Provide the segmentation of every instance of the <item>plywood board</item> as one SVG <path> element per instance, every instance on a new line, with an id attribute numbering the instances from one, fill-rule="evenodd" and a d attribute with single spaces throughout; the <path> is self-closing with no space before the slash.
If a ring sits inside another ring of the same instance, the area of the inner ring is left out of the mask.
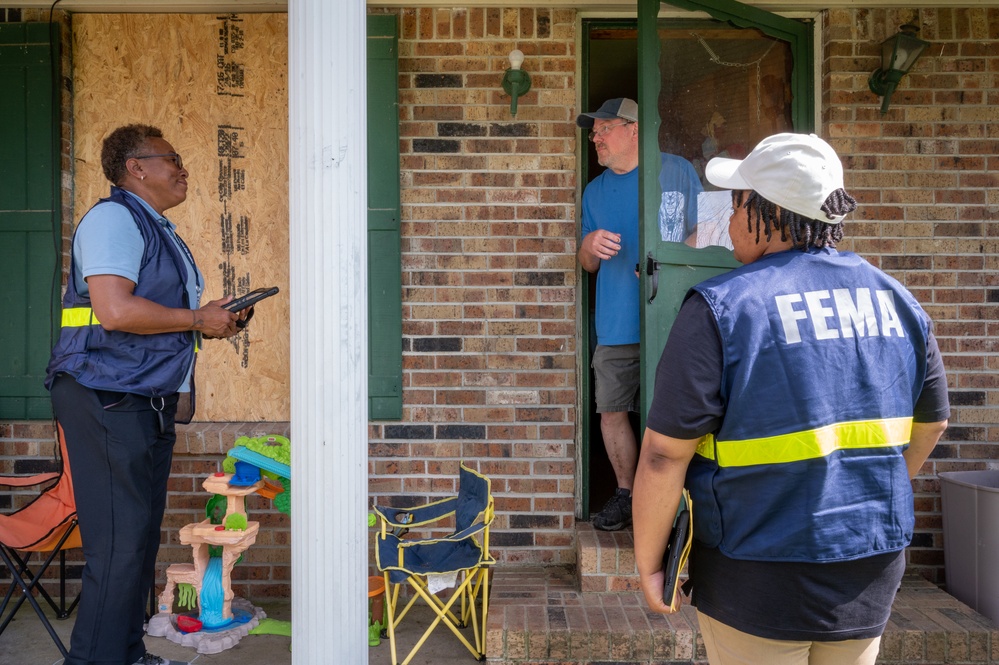
<path id="1" fill-rule="evenodd" d="M 187 201 L 165 213 L 190 247 L 206 279 L 204 302 L 227 294 L 240 295 L 256 287 L 277 285 L 282 293 L 258 305 L 253 321 L 242 333 L 228 340 L 206 340 L 197 364 L 198 421 L 283 421 L 289 419 L 288 238 L 287 16 L 283 14 L 116 15 L 78 14 L 73 17 L 74 166 L 75 214 L 77 222 L 97 199 L 107 195 L 110 186 L 100 170 L 101 141 L 112 129 L 131 122 L 155 125 L 182 156 L 190 175 Z"/>

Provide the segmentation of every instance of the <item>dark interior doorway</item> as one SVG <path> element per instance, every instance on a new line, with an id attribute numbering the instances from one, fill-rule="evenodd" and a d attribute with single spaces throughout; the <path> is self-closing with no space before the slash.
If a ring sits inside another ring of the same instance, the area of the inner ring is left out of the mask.
<path id="1" fill-rule="evenodd" d="M 637 22 L 633 20 L 601 21 L 584 22 L 583 29 L 585 33 L 582 111 L 597 110 L 605 100 L 621 97 L 637 100 L 638 81 Z M 589 451 L 587 471 L 588 483 L 584 482 L 583 487 L 587 494 L 583 502 L 585 515 L 598 512 L 617 487 L 612 466 L 604 448 L 600 427 L 600 416 L 596 412 L 592 396 L 593 370 L 588 368 L 589 419 L 588 440 Z M 593 143 L 587 140 L 586 134 L 581 132 L 580 136 L 587 144 L 587 156 L 583 166 L 582 182 L 590 182 L 605 169 L 598 162 Z M 588 359 L 591 355 L 596 342 L 594 319 L 595 299 L 589 296 L 587 317 L 590 345 Z M 588 294 L 595 294 L 596 274 L 583 273 L 588 277 Z M 639 416 L 633 412 L 631 419 L 636 438 L 640 443 Z M 620 36 L 623 30 L 627 36 Z"/>

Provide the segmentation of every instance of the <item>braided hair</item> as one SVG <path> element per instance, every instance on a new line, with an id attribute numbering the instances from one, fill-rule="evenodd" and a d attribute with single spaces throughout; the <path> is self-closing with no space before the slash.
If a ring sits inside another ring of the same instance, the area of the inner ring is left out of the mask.
<path id="1" fill-rule="evenodd" d="M 733 208 L 741 206 L 747 208 L 748 230 L 752 234 L 754 213 L 756 218 L 756 242 L 760 242 L 761 230 L 766 234 L 766 240 L 770 241 L 775 230 L 779 230 L 781 241 L 791 240 L 794 248 L 804 250 L 811 248 L 835 248 L 837 243 L 843 238 L 843 221 L 832 224 L 808 218 L 783 208 L 764 198 L 757 191 L 749 191 L 749 196 L 743 201 L 745 190 L 732 192 Z M 856 200 L 841 188 L 833 191 L 820 208 L 824 212 L 831 218 L 838 215 L 845 215 L 856 209 Z"/>

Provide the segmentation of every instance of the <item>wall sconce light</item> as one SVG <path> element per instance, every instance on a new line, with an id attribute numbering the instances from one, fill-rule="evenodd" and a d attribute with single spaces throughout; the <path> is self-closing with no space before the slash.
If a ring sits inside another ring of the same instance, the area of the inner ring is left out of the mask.
<path id="1" fill-rule="evenodd" d="M 871 92 L 882 97 L 881 115 L 885 115 L 888 110 L 891 95 L 902 78 L 911 68 L 929 44 L 915 36 L 919 29 L 916 25 L 907 24 L 900 26 L 900 32 L 881 43 L 882 62 L 881 67 L 872 73 L 868 81 Z"/>
<path id="2" fill-rule="evenodd" d="M 517 48 L 509 53 L 510 68 L 506 70 L 502 83 L 503 90 L 511 96 L 511 113 L 515 118 L 517 110 L 518 97 L 528 92 L 531 87 L 531 80 L 529 74 L 520 68 L 524 60 L 524 53 Z"/>

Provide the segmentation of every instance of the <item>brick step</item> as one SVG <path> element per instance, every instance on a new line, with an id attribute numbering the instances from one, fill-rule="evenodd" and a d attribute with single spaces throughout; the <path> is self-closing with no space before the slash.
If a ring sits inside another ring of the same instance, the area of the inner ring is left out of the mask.
<path id="1" fill-rule="evenodd" d="M 595 529 L 590 522 L 577 522 L 576 527 L 576 535 L 577 573 L 579 581 L 579 589 L 584 592 L 640 592 L 639 579 L 634 553 L 633 533 L 630 527 L 614 532 L 606 532 Z"/>
<path id="2" fill-rule="evenodd" d="M 564 568 L 500 568 L 494 571 L 487 630 L 487 661 L 498 664 L 562 665 L 598 663 L 661 663 L 668 661 L 672 665 L 708 665 L 698 633 L 694 608 L 685 605 L 678 614 L 667 616 L 655 614 L 648 610 L 640 593 L 632 591 L 609 593 L 579 592 L 575 572 Z"/>
<path id="3" fill-rule="evenodd" d="M 678 614 L 666 616 L 649 612 L 639 591 L 581 592 L 575 571 L 564 568 L 521 568 L 501 566 L 494 571 L 487 631 L 487 661 L 496 665 L 584 665 L 600 663 L 655 665 L 706 665 L 707 660 L 693 607 L 684 606 Z M 999 627 L 923 578 L 905 577 L 880 647 L 879 665 L 935 665 L 954 664 L 999 665 Z M 616 560 L 617 572 L 627 555 Z"/>

